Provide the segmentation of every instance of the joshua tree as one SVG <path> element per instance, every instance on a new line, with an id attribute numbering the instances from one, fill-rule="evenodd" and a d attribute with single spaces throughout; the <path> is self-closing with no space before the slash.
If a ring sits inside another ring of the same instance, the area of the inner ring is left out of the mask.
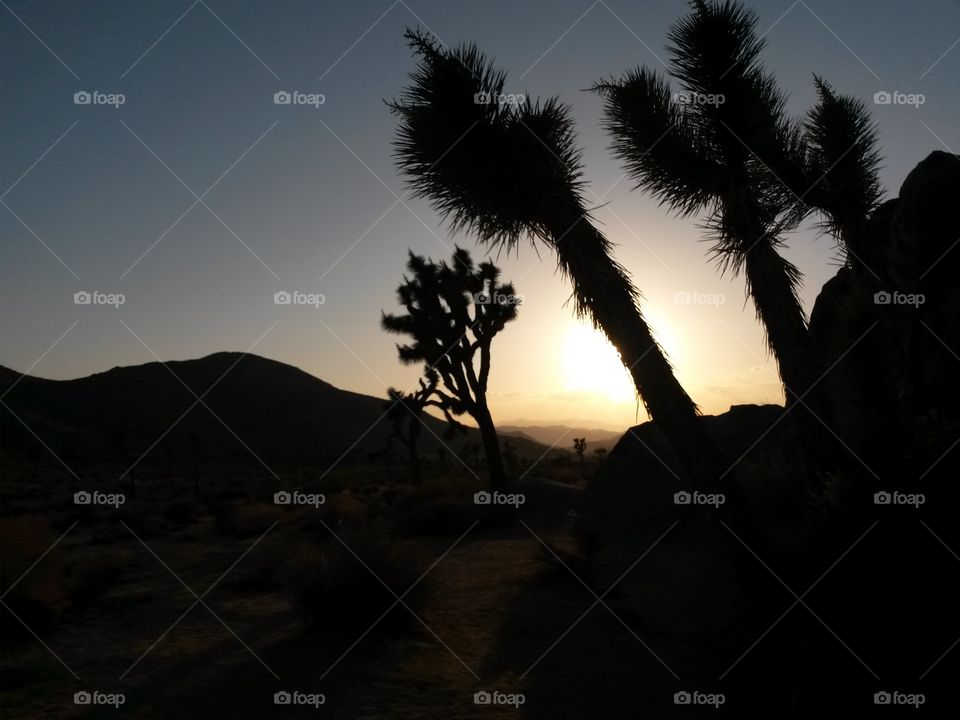
<path id="1" fill-rule="evenodd" d="M 607 126 L 614 138 L 614 149 L 635 179 L 683 216 L 709 210 L 707 227 L 714 244 L 711 250 L 723 270 L 744 271 L 748 291 L 767 336 L 768 345 L 778 363 L 789 404 L 809 387 L 817 369 L 798 292 L 802 274 L 779 253 L 783 228 L 796 225 L 796 214 L 789 212 L 796 202 L 791 184 L 801 186 L 806 176 L 802 171 L 803 145 L 799 128 L 784 114 L 784 96 L 758 59 L 765 42 L 754 32 L 758 16 L 736 3 L 695 0 L 692 12 L 671 27 L 668 70 L 680 89 L 673 95 L 669 82 L 653 69 L 641 68 L 627 72 L 622 78 L 594 86 L 606 99 Z M 783 180 L 770 169 L 771 164 L 785 171 Z"/>
<path id="2" fill-rule="evenodd" d="M 407 449 L 410 468 L 411 480 L 416 484 L 420 483 L 422 478 L 418 444 L 422 428 L 422 414 L 427 395 L 425 395 L 426 385 L 421 379 L 421 388 L 419 392 L 407 394 L 392 387 L 388 389 L 387 418 L 392 423 L 392 430 L 391 437 L 397 437 Z"/>
<path id="3" fill-rule="evenodd" d="M 602 463 L 606 456 L 608 452 L 606 448 L 600 447 L 594 448 L 594 453 L 596 454 L 598 461 Z"/>
<path id="4" fill-rule="evenodd" d="M 806 115 L 804 126 L 805 155 L 803 171 L 790 170 L 780 173 L 795 181 L 802 177 L 801 185 L 790 189 L 802 200 L 800 212 L 817 211 L 823 219 L 822 227 L 835 238 L 847 262 L 856 267 L 867 253 L 866 238 L 868 220 L 880 201 L 881 189 L 878 174 L 880 158 L 877 146 L 877 131 L 863 102 L 857 99 L 837 94 L 824 79 L 813 76 L 820 102 Z"/>
<path id="5" fill-rule="evenodd" d="M 586 447 L 586 438 L 574 438 L 574 449 L 579 461 L 581 472 L 584 465 L 584 455 Z"/>
<path id="6" fill-rule="evenodd" d="M 503 443 L 502 454 L 507 468 L 511 474 L 516 473 L 518 462 L 517 447 L 508 439 L 504 439 Z"/>
<path id="7" fill-rule="evenodd" d="M 697 420 L 697 407 L 679 383 L 666 356 L 653 337 L 638 307 L 639 294 L 624 269 L 613 257 L 610 241 L 595 227 L 583 197 L 582 167 L 570 110 L 555 98 L 534 102 L 501 103 L 506 78 L 472 45 L 449 51 L 419 31 L 408 31 L 406 36 L 421 61 L 404 96 L 390 105 L 400 120 L 396 150 L 399 165 L 419 195 L 430 199 L 436 210 L 450 220 L 451 230 L 474 230 L 482 243 L 512 249 L 525 237 L 542 242 L 554 250 L 560 270 L 571 280 L 576 314 L 590 317 L 616 348 L 632 376 L 640 398 L 695 478 L 706 484 L 712 481 L 708 469 L 715 459 L 711 444 Z"/>
<path id="8" fill-rule="evenodd" d="M 491 485 L 501 488 L 506 478 L 495 428 L 487 403 L 486 394 L 491 361 L 491 344 L 495 335 L 517 316 L 519 300 L 511 284 L 499 284 L 500 269 L 489 261 L 475 266 L 467 250 L 457 248 L 450 263 L 436 263 L 409 252 L 408 268 L 411 274 L 398 289 L 398 300 L 407 312 L 403 315 L 382 314 L 381 325 L 386 331 L 411 336 L 412 343 L 398 346 L 399 357 L 403 363 L 425 363 L 427 383 L 421 382 L 421 408 L 430 406 L 440 409 L 451 424 L 459 425 L 454 418 L 467 413 L 477 422 L 487 459 Z"/>

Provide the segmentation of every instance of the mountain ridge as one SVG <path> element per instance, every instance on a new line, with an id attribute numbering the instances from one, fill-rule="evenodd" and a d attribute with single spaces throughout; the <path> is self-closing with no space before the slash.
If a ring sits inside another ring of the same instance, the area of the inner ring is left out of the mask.
<path id="1" fill-rule="evenodd" d="M 387 400 L 341 389 L 297 367 L 250 353 L 222 351 L 199 358 L 118 366 L 80 378 L 57 380 L 28 375 L 0 365 L 0 394 L 4 394 L 2 446 L 4 450 L 38 451 L 44 444 L 52 451 L 77 457 L 134 459 L 143 454 L 183 457 L 198 451 L 212 458 L 244 454 L 260 461 L 331 461 L 348 452 L 372 454 L 384 449 L 392 429 L 385 416 Z M 450 440 L 444 439 L 445 421 L 425 414 L 420 449 L 431 453 L 444 444 L 457 453 L 464 443 L 478 440 L 475 428 Z M 538 456 L 547 448 L 533 440 L 517 439 L 518 452 Z"/>

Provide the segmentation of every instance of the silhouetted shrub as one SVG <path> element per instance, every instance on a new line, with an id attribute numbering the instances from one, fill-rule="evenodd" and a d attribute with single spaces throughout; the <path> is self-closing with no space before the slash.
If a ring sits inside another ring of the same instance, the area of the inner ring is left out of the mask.
<path id="1" fill-rule="evenodd" d="M 196 500 L 191 498 L 178 498 L 169 502 L 163 507 L 162 512 L 164 519 L 174 525 L 184 525 L 194 520 L 197 514 L 198 508 L 198 504 Z"/>
<path id="2" fill-rule="evenodd" d="M 349 533 L 342 537 L 346 547 L 337 539 L 332 539 L 323 545 L 302 546 L 290 556 L 283 569 L 282 580 L 294 604 L 311 628 L 365 630 L 383 616 L 376 628 L 382 631 L 408 630 L 419 624 L 410 612 L 396 601 L 395 592 L 416 613 L 420 614 L 430 594 L 429 576 L 418 583 L 408 594 L 403 596 L 429 567 L 427 560 L 414 548 L 400 544 L 375 531 Z"/>
<path id="3" fill-rule="evenodd" d="M 484 516 L 483 508 L 474 504 L 474 493 L 476 489 L 468 484 L 437 481 L 432 481 L 419 486 L 408 486 L 400 489 L 389 496 L 390 506 L 387 511 L 388 516 L 392 516 L 403 531 L 412 535 L 439 536 L 463 533 L 474 522 Z"/>
<path id="4" fill-rule="evenodd" d="M 118 580 L 126 574 L 128 558 L 125 553 L 107 553 L 99 551 L 85 556 L 71 566 L 67 583 L 67 592 L 73 611 L 83 612 L 89 609 L 115 586 Z"/>
<path id="5" fill-rule="evenodd" d="M 57 539 L 45 519 L 37 516 L 22 516 L 17 518 L 0 521 L 0 546 L 3 550 L 0 560 L 0 593 L 4 594 L 4 604 L 8 607 L 0 607 L 0 637 L 4 645 L 19 642 L 31 636 L 31 632 L 41 634 L 53 627 L 67 603 L 62 581 L 61 556 L 55 549 L 34 566 Z"/>

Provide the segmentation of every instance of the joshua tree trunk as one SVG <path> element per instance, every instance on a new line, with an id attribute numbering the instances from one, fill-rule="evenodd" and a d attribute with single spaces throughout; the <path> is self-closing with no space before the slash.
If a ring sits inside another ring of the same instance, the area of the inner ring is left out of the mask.
<path id="1" fill-rule="evenodd" d="M 768 242 L 758 242 L 745 253 L 745 271 L 758 317 L 766 330 L 770 346 L 777 361 L 788 406 L 808 391 L 813 382 L 812 374 L 815 369 L 813 348 L 798 300 L 793 293 L 786 260 Z"/>
<path id="2" fill-rule="evenodd" d="M 477 422 L 481 437 L 487 462 L 487 466 L 491 487 L 496 490 L 504 489 L 506 482 L 506 475 L 503 463 L 499 442 L 493 421 L 488 409 L 485 404 L 477 407 L 474 416 Z"/>
<path id="3" fill-rule="evenodd" d="M 800 406 L 794 410 L 800 440 L 805 449 L 804 457 L 811 490 L 818 493 L 822 490 L 822 474 L 835 470 L 840 456 L 837 440 L 823 425 L 824 410 L 821 395 L 814 386 L 820 373 L 818 360 L 799 302 L 793 293 L 788 263 L 770 243 L 760 242 L 753 245 L 745 254 L 745 269 L 757 314 L 767 333 L 769 344 L 777 361 L 785 395 L 785 406 L 788 408 L 800 401 Z"/>
<path id="4" fill-rule="evenodd" d="M 698 488 L 705 489 L 713 484 L 719 476 L 720 455 L 698 420 L 698 410 L 675 376 L 669 362 L 653 337 L 637 304 L 637 293 L 624 271 L 609 254 L 609 242 L 590 222 L 581 210 L 549 228 L 560 266 L 571 277 L 577 308 L 588 313 L 618 351 L 634 382 L 635 387 L 651 416 L 674 450 L 680 462 Z"/>

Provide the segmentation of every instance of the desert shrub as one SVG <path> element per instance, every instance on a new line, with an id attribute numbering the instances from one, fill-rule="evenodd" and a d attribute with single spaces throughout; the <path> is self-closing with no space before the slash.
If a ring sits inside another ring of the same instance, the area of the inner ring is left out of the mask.
<path id="1" fill-rule="evenodd" d="M 101 519 L 106 521 L 105 527 L 96 533 L 93 540 L 94 544 L 109 544 L 122 538 L 130 536 L 128 530 L 122 526 L 121 522 L 125 523 L 137 536 L 143 539 L 165 535 L 169 528 L 167 520 L 164 515 L 162 506 L 158 503 L 139 498 L 132 499 L 128 496 L 125 504 L 116 510 L 111 509 L 101 510 Z"/>
<path id="2" fill-rule="evenodd" d="M 466 483 L 431 481 L 418 486 L 406 486 L 389 495 L 390 511 L 400 528 L 406 533 L 414 535 L 431 536 L 458 534 L 463 532 L 474 522 L 485 516 L 484 508 L 475 505 L 473 496 L 476 489 Z"/>
<path id="3" fill-rule="evenodd" d="M 216 506 L 214 513 L 215 525 L 218 531 L 239 537 L 248 537 L 258 535 L 264 532 L 278 520 L 283 520 L 283 509 L 271 503 L 259 502 L 241 504 L 231 501 L 226 501 Z"/>
<path id="4" fill-rule="evenodd" d="M 168 522 L 174 525 L 184 526 L 194 520 L 198 513 L 198 501 L 192 498 L 183 497 L 173 499 L 162 508 L 162 516 Z"/>
<path id="5" fill-rule="evenodd" d="M 98 551 L 94 553 L 88 553 L 71 566 L 66 581 L 66 591 L 74 611 L 85 612 L 116 585 L 117 581 L 125 575 L 128 567 L 128 558 L 125 553 Z"/>
<path id="6" fill-rule="evenodd" d="M 291 554 L 283 569 L 281 578 L 295 606 L 311 628 L 365 630 L 387 612 L 377 627 L 381 632 L 407 630 L 418 624 L 408 610 L 398 604 L 391 609 L 397 599 L 383 583 L 401 597 L 430 566 L 425 556 L 412 546 L 399 544 L 381 532 L 367 530 L 360 533 L 346 533 L 341 537 L 350 550 L 334 538 L 321 545 L 304 545 Z M 420 614 L 430 595 L 429 575 L 402 599 L 415 612 Z"/>
<path id="7" fill-rule="evenodd" d="M 261 591 L 267 591 L 276 589 L 278 584 L 278 577 L 291 552 L 291 540 L 288 535 L 278 534 L 276 530 L 251 550 L 232 574 L 231 584 L 238 588 Z"/>
<path id="8" fill-rule="evenodd" d="M 30 631 L 24 627 L 23 622 L 35 633 L 41 634 L 53 627 L 67 604 L 62 581 L 62 555 L 55 549 L 40 560 L 57 539 L 45 519 L 37 516 L 22 516 L 0 521 L 0 545 L 4 549 L 0 558 L 0 590 L 9 609 L 0 607 L 0 635 L 5 643 L 18 642 L 30 636 Z"/>
<path id="9" fill-rule="evenodd" d="M 348 489 L 333 494 L 327 495 L 324 507 L 325 514 L 324 519 L 328 524 L 341 526 L 358 524 L 366 519 L 369 506 L 364 497 L 357 495 Z"/>
<path id="10" fill-rule="evenodd" d="M 214 519 L 214 523 L 217 530 L 222 533 L 232 534 L 236 526 L 238 513 L 238 504 L 231 500 L 211 499 L 208 503 L 208 508 Z"/>

